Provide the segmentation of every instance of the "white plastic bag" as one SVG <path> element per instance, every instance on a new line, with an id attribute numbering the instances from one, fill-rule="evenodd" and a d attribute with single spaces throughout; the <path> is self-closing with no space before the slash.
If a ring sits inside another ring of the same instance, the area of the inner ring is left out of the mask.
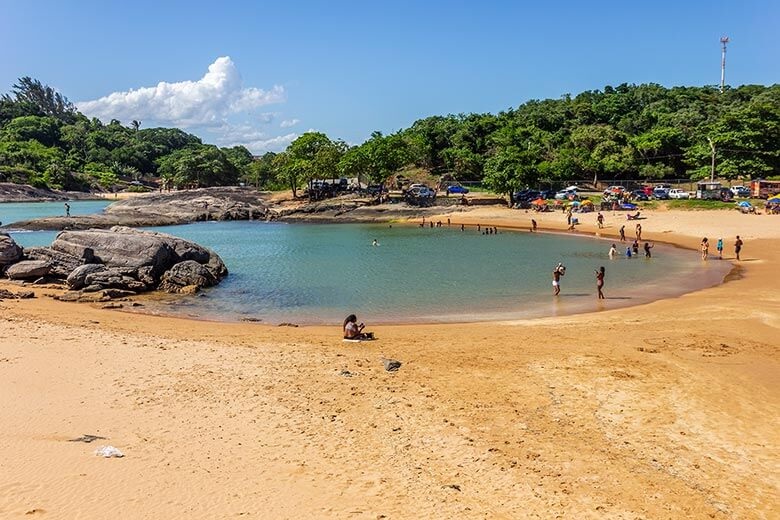
<path id="1" fill-rule="evenodd" d="M 118 458 L 124 457 L 124 454 L 118 449 L 114 447 L 109 445 L 110 446 L 102 446 L 98 448 L 95 452 L 95 456 L 101 456 L 107 458 L 115 457 Z"/>

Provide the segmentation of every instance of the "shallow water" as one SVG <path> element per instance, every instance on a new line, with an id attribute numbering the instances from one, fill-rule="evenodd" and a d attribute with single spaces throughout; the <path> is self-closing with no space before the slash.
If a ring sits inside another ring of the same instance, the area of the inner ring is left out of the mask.
<path id="1" fill-rule="evenodd" d="M 22 203 L 0 203 L 0 220 L 5 226 L 15 222 L 37 218 L 65 216 L 65 209 L 64 202 L 37 202 L 33 203 L 26 202 Z M 99 213 L 113 201 L 108 200 L 74 200 L 68 201 L 71 215 L 82 215 Z"/>
<path id="2" fill-rule="evenodd" d="M 572 235 L 500 231 L 498 235 L 483 235 L 473 228 L 461 232 L 459 227 L 430 229 L 411 226 L 340 224 L 290 224 L 247 221 L 243 222 L 208 222 L 154 229 L 189 239 L 216 250 L 231 272 L 221 284 L 194 297 L 163 298 L 147 305 L 147 310 L 219 320 L 257 319 L 265 322 L 336 323 L 354 311 L 365 322 L 442 322 L 539 317 L 594 311 L 638 304 L 720 283 L 731 266 L 726 262 L 701 262 L 697 253 L 659 244 L 653 250 L 653 258 L 638 257 L 609 260 L 607 254 L 611 241 Z M 14 238 L 23 246 L 48 245 L 56 233 L 13 233 Z M 559 260 L 567 266 L 560 298 L 552 297 L 551 270 Z M 594 268 L 606 266 L 605 301 L 596 300 Z"/>

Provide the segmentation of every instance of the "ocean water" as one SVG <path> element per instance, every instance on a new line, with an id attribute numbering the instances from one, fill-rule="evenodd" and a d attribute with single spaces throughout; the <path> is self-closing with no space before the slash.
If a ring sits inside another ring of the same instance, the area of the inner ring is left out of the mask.
<path id="1" fill-rule="evenodd" d="M 64 202 L 42 202 L 26 203 L 0 203 L 0 221 L 5 225 L 15 222 L 37 218 L 61 216 L 65 216 L 65 209 Z M 74 200 L 69 202 L 71 215 L 81 215 L 99 213 L 113 201 L 108 200 Z"/>
<path id="2" fill-rule="evenodd" d="M 696 252 L 658 244 L 651 259 L 641 257 L 608 259 L 607 253 L 612 241 L 561 234 L 501 231 L 496 235 L 483 235 L 473 227 L 461 232 L 459 226 L 436 228 L 381 224 L 294 224 L 244 221 L 240 222 L 207 222 L 153 229 L 191 240 L 215 250 L 227 265 L 231 274 L 218 286 L 191 297 L 160 297 L 146 304 L 146 311 L 218 320 L 253 319 L 268 323 L 290 322 L 303 324 L 338 323 L 348 314 L 355 313 L 366 323 L 389 322 L 448 322 L 528 318 L 605 310 L 643 303 L 720 283 L 731 266 L 726 262 L 702 262 Z M 47 232 L 13 233 L 15 240 L 24 246 L 49 244 L 56 233 Z M 567 266 L 560 297 L 552 297 L 551 271 L 559 261 Z M 606 266 L 605 301 L 597 301 L 594 270 Z"/>

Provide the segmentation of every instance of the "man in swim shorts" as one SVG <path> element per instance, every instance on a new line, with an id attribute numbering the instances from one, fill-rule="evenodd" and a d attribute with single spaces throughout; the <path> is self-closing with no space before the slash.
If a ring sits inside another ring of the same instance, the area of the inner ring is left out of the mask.
<path id="1" fill-rule="evenodd" d="M 554 270 L 552 274 L 553 278 L 552 283 L 555 296 L 559 295 L 560 291 L 560 280 L 563 275 L 565 275 L 565 267 L 562 263 L 558 263 Z"/>

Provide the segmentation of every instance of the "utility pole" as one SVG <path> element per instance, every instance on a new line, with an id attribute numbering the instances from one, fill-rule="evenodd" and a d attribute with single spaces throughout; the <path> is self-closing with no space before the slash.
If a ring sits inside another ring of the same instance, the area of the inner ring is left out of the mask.
<path id="1" fill-rule="evenodd" d="M 710 182 L 714 182 L 715 172 L 716 150 L 713 140 L 709 137 L 707 137 L 708 142 L 711 148 L 711 169 Z"/>
<path id="2" fill-rule="evenodd" d="M 724 36 L 719 39 L 722 45 L 721 75 L 720 88 L 720 93 L 724 92 L 725 86 L 725 76 L 726 54 L 726 46 L 730 40 L 728 36 Z"/>

